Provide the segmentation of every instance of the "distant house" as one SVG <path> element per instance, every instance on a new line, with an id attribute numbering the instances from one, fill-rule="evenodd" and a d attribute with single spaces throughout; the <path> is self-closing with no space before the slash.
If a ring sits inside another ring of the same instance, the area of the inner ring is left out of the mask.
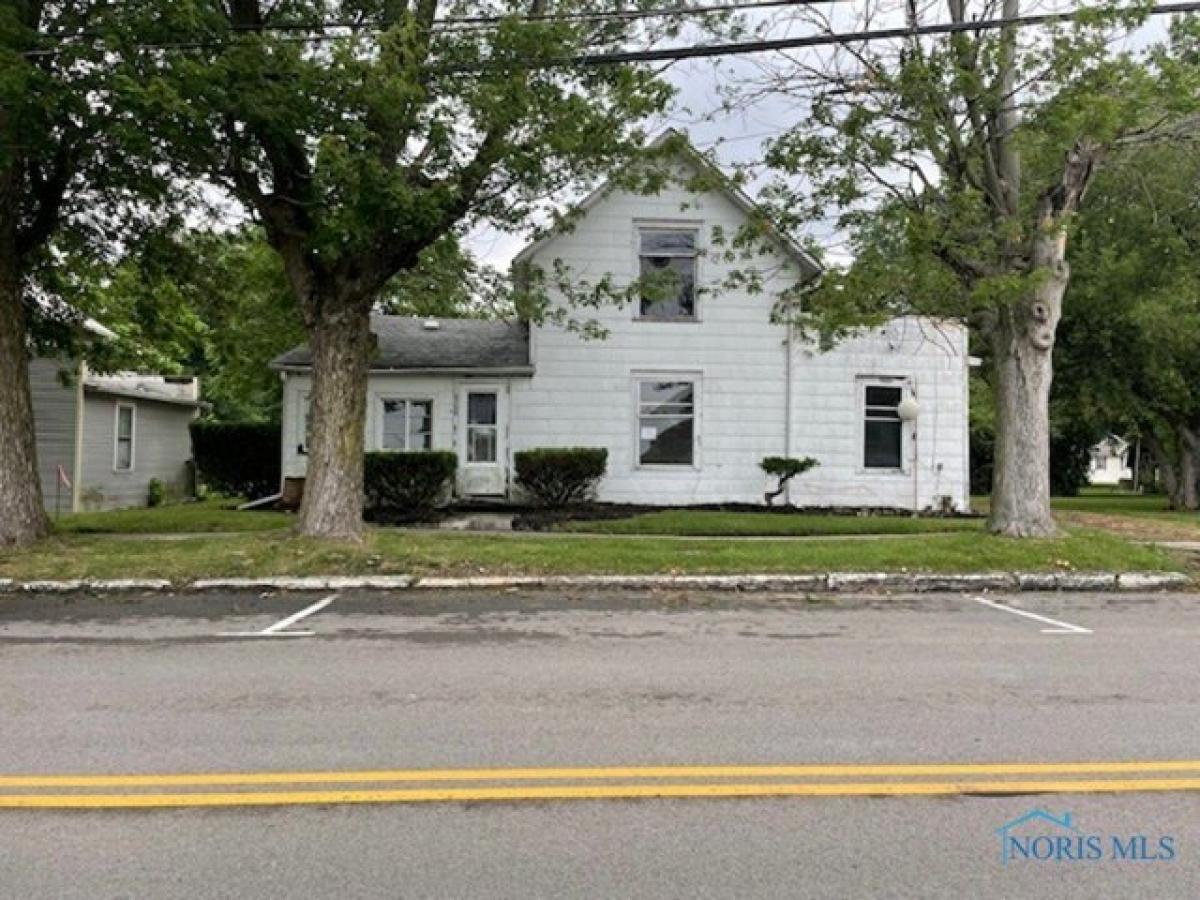
<path id="1" fill-rule="evenodd" d="M 597 489 L 600 501 L 666 505 L 724 502 L 760 503 L 773 482 L 758 466 L 766 455 L 813 456 L 821 465 L 790 484 L 785 499 L 794 505 L 831 507 L 968 508 L 968 364 L 966 328 L 956 322 L 902 317 L 823 352 L 771 318 L 775 298 L 783 288 L 817 277 L 821 269 L 807 253 L 782 237 L 756 267 L 765 274 L 761 292 L 724 286 L 734 268 L 717 249 L 720 235 L 734 235 L 754 212 L 753 203 L 693 152 L 680 153 L 672 184 L 651 197 L 606 185 L 588 198 L 573 229 L 554 234 L 524 250 L 517 259 L 551 272 L 557 260 L 589 281 L 609 274 L 628 285 L 642 273 L 669 270 L 677 274 L 678 293 L 574 313 L 597 321 L 608 337 L 588 340 L 559 324 L 375 316 L 371 322 L 379 347 L 371 366 L 365 439 L 368 449 L 453 449 L 459 458 L 459 498 L 513 498 L 513 452 L 535 447 L 591 446 L 608 448 L 608 472 Z M 283 378 L 283 476 L 302 477 L 306 469 L 312 355 L 302 345 L 272 361 Z M 696 192 L 684 186 L 699 172 L 714 186 Z"/>
<path id="2" fill-rule="evenodd" d="M 1115 486 L 1125 482 L 1132 482 L 1133 476 L 1130 443 L 1119 436 L 1110 434 L 1091 449 L 1087 476 L 1090 484 L 1101 486 Z"/>
<path id="3" fill-rule="evenodd" d="M 84 359 L 40 357 L 32 360 L 29 367 L 39 473 L 45 505 L 51 513 L 147 505 L 150 480 L 159 479 L 169 494 L 181 495 L 189 488 L 190 439 L 188 425 L 202 410 L 198 380 L 124 373 L 101 375 L 90 371 Z M 101 326 L 89 321 L 84 327 L 100 336 L 112 336 Z"/>

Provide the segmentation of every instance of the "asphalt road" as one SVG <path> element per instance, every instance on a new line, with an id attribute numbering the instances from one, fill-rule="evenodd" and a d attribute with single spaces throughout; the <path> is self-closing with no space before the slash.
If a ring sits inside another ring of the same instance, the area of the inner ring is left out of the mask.
<path id="1" fill-rule="evenodd" d="M 239 773 L 438 768 L 857 763 L 1045 763 L 1200 759 L 1200 596 L 1034 595 L 990 598 L 1052 622 L 978 603 L 973 597 L 837 598 L 679 594 L 340 594 L 327 607 L 286 627 L 312 636 L 229 637 L 272 627 L 320 598 L 311 596 L 0 597 L 0 774 Z M 1200 891 L 1200 791 L 1155 793 L 535 801 L 123 810 L 1 810 L 0 895 L 28 897 L 825 897 L 1196 896 Z M 1001 861 L 998 827 L 1034 807 L 1042 807 L 1100 835 L 1170 835 L 1177 850 L 1172 860 Z"/>

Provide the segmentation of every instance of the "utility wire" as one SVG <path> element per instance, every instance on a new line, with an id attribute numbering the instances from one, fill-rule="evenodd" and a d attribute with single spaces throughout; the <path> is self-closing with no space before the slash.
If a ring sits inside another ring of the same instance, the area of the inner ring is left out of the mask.
<path id="1" fill-rule="evenodd" d="M 634 51 L 618 51 L 539 60 L 506 60 L 493 65 L 508 67 L 519 65 L 534 69 L 613 65 L 646 62 L 747 55 L 768 52 L 822 46 L 854 44 L 902 38 L 989 31 L 1017 27 L 1021 28 L 1069 21 L 1095 14 L 1095 9 L 1011 17 L 1001 17 L 979 20 L 850 32 L 831 32 L 792 38 L 770 39 Z M 197 42 L 137 44 L 135 48 L 146 50 L 181 50 L 220 49 L 230 46 L 232 42 L 198 41 Z M 1123 12 L 1141 12 L 1149 16 L 1200 12 L 1200 0 L 1193 2 L 1163 3 L 1139 10 L 1128 9 Z M 297 38 L 280 38 L 303 43 L 313 43 L 341 39 L 336 35 L 321 34 Z M 24 51 L 26 57 L 53 55 L 62 52 L 60 47 Z M 802 3 L 829 2 L 833 0 L 798 0 Z M 481 66 L 470 66 L 462 70 L 474 70 Z"/>

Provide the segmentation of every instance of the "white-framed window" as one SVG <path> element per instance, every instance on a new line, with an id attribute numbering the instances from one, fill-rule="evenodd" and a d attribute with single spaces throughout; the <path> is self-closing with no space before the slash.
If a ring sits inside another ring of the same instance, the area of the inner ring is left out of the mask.
<path id="1" fill-rule="evenodd" d="M 696 414 L 697 380 L 683 376 L 664 376 L 660 377 L 640 377 L 636 383 L 638 465 L 643 466 L 694 466 L 696 459 Z"/>
<path id="2" fill-rule="evenodd" d="M 498 406 L 499 399 L 496 391 L 472 391 L 467 393 L 466 452 L 468 463 L 494 463 L 498 460 L 499 432 Z"/>
<path id="3" fill-rule="evenodd" d="M 671 321 L 694 321 L 697 317 L 697 300 L 696 293 L 698 229 L 685 226 L 644 226 L 638 229 L 639 278 L 642 285 L 638 318 Z"/>
<path id="4" fill-rule="evenodd" d="M 898 409 L 904 395 L 904 384 L 898 381 L 864 381 L 862 385 L 863 437 L 862 461 L 864 469 L 900 471 L 903 467 L 903 424 Z"/>
<path id="5" fill-rule="evenodd" d="M 298 426 L 296 451 L 299 456 L 307 456 L 311 443 L 311 424 L 312 402 L 310 393 L 304 392 L 298 398 Z"/>
<path id="6" fill-rule="evenodd" d="M 113 465 L 114 472 L 133 471 L 135 464 L 135 450 L 136 406 L 128 403 L 117 403 L 115 409 Z"/>
<path id="7" fill-rule="evenodd" d="M 417 451 L 432 449 L 433 400 L 383 397 L 380 401 L 380 448 L 384 450 Z"/>

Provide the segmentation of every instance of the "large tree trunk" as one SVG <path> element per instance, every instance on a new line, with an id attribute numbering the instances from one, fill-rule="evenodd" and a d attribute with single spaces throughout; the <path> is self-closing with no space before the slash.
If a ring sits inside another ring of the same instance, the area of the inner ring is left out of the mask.
<path id="1" fill-rule="evenodd" d="M 49 532 L 37 467 L 35 435 L 29 377 L 25 320 L 22 304 L 22 286 L 14 249 L 10 245 L 0 248 L 0 545 L 24 545 L 43 537 Z"/>
<path id="2" fill-rule="evenodd" d="M 1178 430 L 1179 434 L 1180 452 L 1179 478 L 1177 502 L 1173 508 L 1189 511 L 1200 510 L 1200 496 L 1196 479 L 1200 478 L 1200 438 L 1195 431 L 1185 426 L 1180 426 Z"/>
<path id="3" fill-rule="evenodd" d="M 363 529 L 363 464 L 366 399 L 369 363 L 374 344 L 367 305 L 332 298 L 319 306 L 308 331 L 313 361 L 309 453 L 305 488 L 297 529 L 303 535 L 323 538 L 360 539 Z"/>
<path id="4" fill-rule="evenodd" d="M 1042 195 L 1029 245 L 1028 273 L 1032 280 L 1029 295 L 1017 303 L 1001 309 L 992 333 L 997 411 L 997 430 L 989 531 L 1014 537 L 1051 537 L 1058 533 L 1050 508 L 1049 397 L 1053 373 L 1052 352 L 1071 271 L 1067 262 L 1067 218 L 1077 211 L 1093 175 L 1100 147 L 1081 139 L 1068 152 L 1059 182 Z M 1013 162 L 1002 171 L 1016 172 Z"/>
<path id="5" fill-rule="evenodd" d="M 1170 507 L 1175 510 L 1179 492 L 1179 477 L 1178 468 L 1175 461 L 1158 435 L 1153 429 L 1148 428 L 1144 433 L 1143 438 L 1154 460 L 1158 475 L 1162 482 L 1163 488 L 1166 493 Z"/>
<path id="6" fill-rule="evenodd" d="M 1066 280 L 1065 275 L 1049 279 L 1038 287 L 1032 302 L 1003 312 L 993 332 L 993 347 L 997 421 L 991 505 L 988 527 L 991 532 L 1014 537 L 1050 537 L 1058 533 L 1050 508 L 1049 427 L 1049 399 L 1052 377 L 1052 352 L 1054 328 L 1059 317 Z"/>

